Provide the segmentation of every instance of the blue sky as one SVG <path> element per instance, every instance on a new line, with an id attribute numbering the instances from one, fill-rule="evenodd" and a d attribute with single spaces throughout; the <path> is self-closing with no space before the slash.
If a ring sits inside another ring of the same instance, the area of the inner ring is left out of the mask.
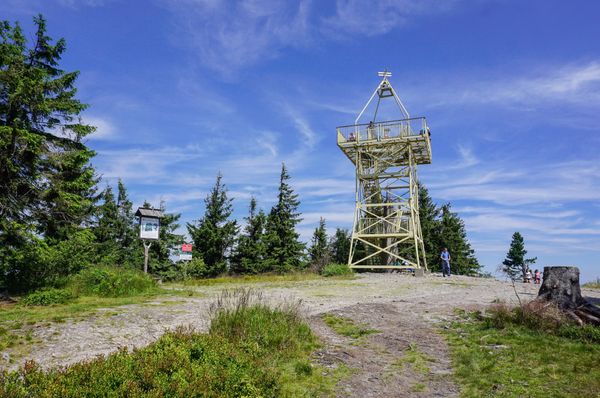
<path id="1" fill-rule="evenodd" d="M 79 97 L 91 105 L 84 118 L 99 129 L 87 142 L 98 154 L 93 162 L 106 184 L 123 178 L 136 205 L 146 199 L 157 205 L 165 199 L 168 210 L 181 212 L 183 222 L 201 218 L 204 198 L 220 170 L 235 200 L 235 217 L 244 217 L 252 194 L 267 211 L 274 201 L 281 161 L 285 161 L 293 178 L 292 185 L 300 195 L 304 220 L 298 229 L 306 240 L 321 216 L 325 217 L 331 234 L 336 226 L 350 227 L 353 209 L 354 169 L 335 144 L 335 126 L 351 124 L 379 81 L 377 71 L 387 68 L 393 72 L 391 81 L 411 114 L 426 116 L 432 129 L 433 164 L 419 168 L 420 177 L 438 203 L 450 202 L 466 223 L 469 236 L 480 262 L 491 272 L 503 259 L 514 231 L 522 232 L 531 255 L 539 257 L 537 265 L 578 265 L 585 281 L 600 276 L 600 23 L 600 3 L 593 1 L 512 0 L 380 1 L 261 1 L 234 2 L 214 0 L 5 0 L 0 3 L 0 18 L 21 22 L 31 37 L 31 16 L 41 11 L 47 18 L 51 37 L 65 37 L 68 48 L 62 63 L 66 70 L 80 70 Z"/>

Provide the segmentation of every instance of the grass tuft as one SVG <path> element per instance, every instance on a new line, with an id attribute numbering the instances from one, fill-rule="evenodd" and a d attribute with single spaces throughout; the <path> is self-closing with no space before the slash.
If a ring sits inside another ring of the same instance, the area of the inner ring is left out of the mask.
<path id="1" fill-rule="evenodd" d="M 345 276 L 352 275 L 355 273 L 345 264 L 329 264 L 322 269 L 321 274 L 326 277 L 339 276 Z"/>
<path id="2" fill-rule="evenodd" d="M 357 324 L 351 319 L 346 317 L 342 317 L 331 314 L 324 314 L 322 318 L 326 324 L 330 327 L 337 333 L 341 335 L 353 338 L 359 338 L 370 334 L 379 333 L 379 330 L 369 328 L 367 324 Z"/>

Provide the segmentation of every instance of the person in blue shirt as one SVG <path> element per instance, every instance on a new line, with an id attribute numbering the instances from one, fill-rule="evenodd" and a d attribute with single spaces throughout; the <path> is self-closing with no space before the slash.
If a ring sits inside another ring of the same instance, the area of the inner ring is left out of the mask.
<path id="1" fill-rule="evenodd" d="M 444 249 L 441 253 L 440 257 L 442 261 L 442 269 L 443 277 L 446 277 L 447 274 L 449 278 L 451 274 L 450 269 L 450 262 L 451 258 L 450 253 L 449 253 L 447 248 L 444 248 Z"/>

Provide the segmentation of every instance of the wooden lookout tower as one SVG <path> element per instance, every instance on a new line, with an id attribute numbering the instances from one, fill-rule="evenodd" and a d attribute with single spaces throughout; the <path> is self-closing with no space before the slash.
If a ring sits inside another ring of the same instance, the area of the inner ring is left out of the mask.
<path id="1" fill-rule="evenodd" d="M 409 269 L 427 269 L 425 252 L 419 216 L 419 192 L 417 180 L 417 164 L 431 164 L 431 151 L 430 132 L 424 117 L 415 117 L 411 118 L 389 81 L 390 72 L 378 72 L 382 80 L 352 125 L 337 127 L 337 145 L 356 167 L 356 203 L 348 264 L 351 268 L 384 269 L 404 268 Z M 395 111 L 400 112 L 395 120 L 376 120 L 384 100 L 391 102 Z M 360 119 L 376 98 L 375 113 L 369 122 L 361 124 Z"/>

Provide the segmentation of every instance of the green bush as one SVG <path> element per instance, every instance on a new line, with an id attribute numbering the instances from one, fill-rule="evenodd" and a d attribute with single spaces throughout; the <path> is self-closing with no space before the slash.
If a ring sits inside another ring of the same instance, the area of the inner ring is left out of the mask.
<path id="1" fill-rule="evenodd" d="M 119 297 L 132 296 L 150 291 L 156 286 L 156 282 L 148 275 L 136 270 L 126 268 L 106 267 L 90 267 L 83 270 L 72 278 L 72 287 L 75 293 L 79 295 L 90 295 L 104 297 Z"/>
<path id="2" fill-rule="evenodd" d="M 337 380 L 321 368 L 314 372 L 309 360 L 316 341 L 308 326 L 302 322 L 294 304 L 275 309 L 266 307 L 252 291 L 244 290 L 227 293 L 219 299 L 214 311 L 209 334 L 197 334 L 190 330 L 180 329 L 168 333 L 149 346 L 129 352 L 125 349 L 106 357 L 101 357 L 87 363 L 79 363 L 63 369 L 53 369 L 46 372 L 30 361 L 17 372 L 0 371 L 0 397 L 22 398 L 29 397 L 133 397 L 246 397 L 317 396 L 331 392 Z"/>
<path id="3" fill-rule="evenodd" d="M 162 264 L 157 264 L 159 263 L 152 264 L 151 269 L 152 273 L 157 276 L 163 281 L 168 282 L 202 278 L 206 277 L 209 273 L 205 264 L 202 258 L 195 258 L 190 261 L 180 261 L 176 263 L 172 263 L 170 262 Z"/>
<path id="4" fill-rule="evenodd" d="M 4 263 L 0 269 L 0 288 L 4 288 L 14 292 L 24 292 L 48 286 L 55 286 L 66 277 L 73 274 L 90 265 L 94 258 L 94 235 L 88 230 L 82 230 L 72 233 L 68 239 L 58 242 L 49 242 L 34 235 L 29 236 L 27 243 L 22 246 L 20 250 L 10 250 L 5 253 Z"/>
<path id="5" fill-rule="evenodd" d="M 345 264 L 337 264 L 333 263 L 326 266 L 322 269 L 321 274 L 326 277 L 335 276 L 351 275 L 354 272 Z"/>
<path id="6" fill-rule="evenodd" d="M 29 294 L 20 301 L 21 304 L 28 306 L 46 306 L 56 304 L 62 304 L 71 300 L 76 297 L 70 290 L 62 289 L 48 288 L 46 289 L 42 289 Z"/>

